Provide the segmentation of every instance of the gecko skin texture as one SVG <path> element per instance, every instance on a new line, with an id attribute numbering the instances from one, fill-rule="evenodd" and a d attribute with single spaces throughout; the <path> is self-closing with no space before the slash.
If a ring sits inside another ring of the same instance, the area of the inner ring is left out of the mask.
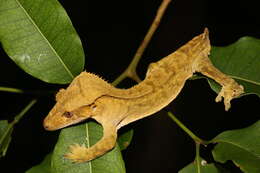
<path id="1" fill-rule="evenodd" d="M 180 92 L 186 82 L 196 71 L 204 75 L 213 79 L 223 87 L 216 98 L 216 102 L 221 101 L 223 97 L 226 112 L 230 107 L 230 101 L 234 98 L 239 96 L 244 92 L 243 87 L 237 83 L 231 78 L 215 68 L 208 57 L 211 48 L 210 43 L 208 29 L 206 28 L 203 33 L 197 36 L 173 53 L 155 63 L 151 63 L 148 68 L 145 79 L 141 82 L 133 87 L 128 89 L 120 89 L 116 88 L 99 77 L 93 74 L 87 72 L 83 72 L 74 79 L 67 89 L 62 89 L 57 93 L 56 98 L 57 102 L 44 121 L 44 126 L 46 130 L 55 130 L 80 122 L 89 118 L 94 119 L 103 126 L 103 137 L 95 144 L 87 149 L 83 144 L 74 144 L 69 147 L 69 151 L 64 157 L 70 159 L 76 163 L 90 161 L 102 155 L 110 150 L 115 146 L 117 137 L 117 131 L 122 127 L 130 123 L 156 113 L 173 101 Z"/>

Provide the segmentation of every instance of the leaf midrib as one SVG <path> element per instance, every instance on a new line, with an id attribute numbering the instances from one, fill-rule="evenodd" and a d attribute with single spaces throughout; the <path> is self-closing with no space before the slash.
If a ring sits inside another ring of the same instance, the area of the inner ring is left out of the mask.
<path id="1" fill-rule="evenodd" d="M 90 147 L 90 143 L 89 132 L 89 126 L 87 122 L 86 125 L 86 131 L 87 145 L 88 149 Z M 92 161 L 90 161 L 88 162 L 90 173 L 92 173 Z"/>
<path id="2" fill-rule="evenodd" d="M 21 3 L 20 4 L 19 0 L 15 0 L 15 1 L 18 5 L 23 11 L 33 25 L 40 34 L 45 41 L 49 46 L 54 53 L 58 58 L 59 61 L 67 72 L 71 78 L 72 80 L 74 77 L 74 76 L 70 71 L 66 65 L 62 60 L 61 58 L 56 51 L 52 46 L 49 41 L 43 34 L 39 28 L 34 21 L 23 7 Z"/>
<path id="3" fill-rule="evenodd" d="M 236 79 L 240 80 L 251 83 L 257 85 L 259 85 L 260 87 L 260 82 L 258 82 L 251 80 L 240 77 L 231 75 L 229 75 L 230 77 Z"/>

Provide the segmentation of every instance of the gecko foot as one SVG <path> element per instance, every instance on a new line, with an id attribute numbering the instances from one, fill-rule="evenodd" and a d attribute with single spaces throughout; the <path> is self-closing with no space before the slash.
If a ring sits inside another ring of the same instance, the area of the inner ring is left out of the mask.
<path id="1" fill-rule="evenodd" d="M 83 143 L 82 145 L 76 144 L 72 144 L 74 145 L 70 145 L 69 148 L 70 152 L 64 155 L 65 158 L 72 160 L 72 162 L 76 163 L 80 163 L 89 161 L 93 159 L 93 154 L 92 154 L 88 152 L 88 147 L 87 149 Z"/>
<path id="2" fill-rule="evenodd" d="M 244 93 L 244 91 L 243 86 L 238 84 L 234 81 L 233 80 L 230 84 L 223 86 L 221 90 L 215 100 L 216 102 L 220 102 L 222 99 L 223 97 L 224 99 L 225 110 L 227 111 L 229 110 L 231 106 L 230 101 L 234 98 L 238 97 L 239 96 L 243 93 Z"/>

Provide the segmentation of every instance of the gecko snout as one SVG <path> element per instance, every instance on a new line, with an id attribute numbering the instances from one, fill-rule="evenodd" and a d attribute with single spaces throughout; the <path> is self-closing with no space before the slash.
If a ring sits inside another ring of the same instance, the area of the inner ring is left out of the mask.
<path id="1" fill-rule="evenodd" d="M 47 119 L 47 117 L 46 117 L 43 122 L 43 125 L 44 129 L 50 131 L 51 129 Z"/>
<path id="2" fill-rule="evenodd" d="M 45 130 L 52 131 L 56 130 L 60 128 L 60 124 L 58 118 L 57 120 L 56 116 L 54 116 L 51 114 L 49 114 L 43 121 L 43 126 Z"/>
<path id="3" fill-rule="evenodd" d="M 44 129 L 49 131 L 49 126 L 48 126 L 44 124 L 44 126 L 43 124 Z"/>

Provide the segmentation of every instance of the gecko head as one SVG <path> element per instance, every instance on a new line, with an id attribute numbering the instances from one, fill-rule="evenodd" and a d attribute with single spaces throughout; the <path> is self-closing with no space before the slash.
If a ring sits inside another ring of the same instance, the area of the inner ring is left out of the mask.
<path id="1" fill-rule="evenodd" d="M 95 101 L 99 96 L 97 89 L 94 86 L 93 88 L 89 87 L 84 91 L 82 91 L 81 82 L 85 75 L 80 74 L 80 75 L 76 77 L 73 81 L 68 87 L 67 89 L 61 89 L 56 95 L 56 103 L 52 109 L 44 120 L 43 124 L 46 130 L 55 130 L 74 124 L 84 120 L 91 116 L 93 110 L 93 106 Z"/>
<path id="2" fill-rule="evenodd" d="M 51 131 L 63 128 L 80 122 L 83 121 L 92 116 L 95 109 L 95 105 L 93 104 L 85 106 L 80 107 L 75 110 L 69 111 L 63 108 L 62 107 L 62 106 L 58 104 L 59 105 L 56 104 L 53 109 L 52 109 L 44 120 L 43 125 L 45 129 Z"/>

